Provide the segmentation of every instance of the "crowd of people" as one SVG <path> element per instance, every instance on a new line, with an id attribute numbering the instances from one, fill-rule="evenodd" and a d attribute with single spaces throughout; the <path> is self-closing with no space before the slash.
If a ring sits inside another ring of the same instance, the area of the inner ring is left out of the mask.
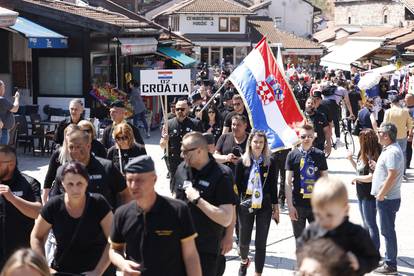
<path id="1" fill-rule="evenodd" d="M 240 258 L 239 276 L 246 275 L 251 262 L 250 242 L 254 239 L 254 270 L 256 276 L 263 273 L 266 255 L 266 245 L 271 221 L 280 222 L 280 209 L 286 209 L 292 224 L 292 233 L 296 239 L 297 275 L 363 275 L 373 270 L 382 274 L 396 274 L 398 253 L 395 220 L 401 201 L 401 184 L 411 159 L 411 144 L 407 142 L 412 136 L 414 96 L 407 93 L 402 107 L 402 95 L 392 93 L 383 99 L 363 97 L 357 87 L 358 74 L 350 75 L 328 71 L 319 77 L 310 73 L 288 72 L 289 81 L 305 119 L 297 132 L 300 143 L 295 147 L 272 152 L 269 148 L 265 131 L 254 129 L 243 99 L 230 82 L 226 82 L 227 72 L 222 72 L 212 81 L 197 81 L 191 96 L 169 102 L 170 111 L 161 129 L 160 148 L 164 150 L 172 198 L 158 195 L 154 188 L 157 176 L 152 154 L 147 151 L 137 124 L 142 121 L 145 136 L 150 137 L 150 126 L 146 125 L 145 111 L 136 80 L 128 85 L 135 94 L 132 100 L 137 109 L 131 122 L 127 121 L 124 103 L 116 100 L 110 107 L 111 124 L 105 128 L 101 138 L 97 140 L 97 129 L 84 115 L 83 101 L 74 98 L 69 104 L 70 116 L 59 124 L 55 133 L 56 150 L 52 153 L 44 184 L 18 171 L 16 150 L 7 144 L 7 131 L 10 127 L 12 113 L 17 111 L 19 104 L 18 92 L 13 105 L 4 98 L 4 83 L 0 82 L 0 102 L 9 102 L 0 106 L 0 125 L 2 129 L 0 148 L 0 249 L 0 266 L 3 275 L 16 275 L 14 271 L 27 271 L 31 275 L 49 275 L 53 273 L 69 273 L 73 275 L 115 275 L 117 269 L 127 275 L 193 275 L 216 276 L 225 274 L 226 256 L 235 241 Z M 334 144 L 340 145 L 339 121 L 342 115 L 349 118 L 349 126 L 359 138 L 360 150 L 355 160 L 352 154 L 347 157 L 356 174 L 354 179 L 363 225 L 359 226 L 349 221 L 348 193 L 342 181 L 329 175 L 327 158 Z M 385 259 L 380 263 L 380 233 L 385 237 Z M 214 94 L 222 84 L 224 89 Z M 375 221 L 378 213 L 381 225 Z M 252 237 L 254 225 L 256 237 Z"/>

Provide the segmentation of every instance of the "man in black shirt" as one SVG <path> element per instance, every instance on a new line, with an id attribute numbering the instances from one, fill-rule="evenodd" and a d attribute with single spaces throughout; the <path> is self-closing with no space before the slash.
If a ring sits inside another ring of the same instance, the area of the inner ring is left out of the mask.
<path id="1" fill-rule="evenodd" d="M 232 131 L 231 127 L 232 123 L 232 118 L 236 115 L 241 115 L 245 116 L 247 125 L 246 131 L 250 133 L 251 127 L 249 117 L 241 96 L 237 94 L 233 96 L 232 100 L 234 111 L 228 113 L 224 119 L 223 132 L 224 133 L 222 134 L 227 133 Z"/>
<path id="2" fill-rule="evenodd" d="M 102 194 L 111 205 L 114 208 L 124 203 L 129 202 L 130 198 L 130 195 L 126 187 L 125 179 L 117 168 L 108 160 L 96 157 L 90 153 L 91 144 L 89 134 L 80 130 L 75 130 L 67 136 L 68 140 L 67 142 L 69 153 L 72 159 L 80 162 L 85 165 L 89 175 L 88 191 L 90 192 Z M 51 189 L 50 196 L 61 194 L 63 190 L 60 179 L 56 177 L 55 184 Z M 60 175 L 61 166 L 57 171 L 57 175 Z"/>
<path id="3" fill-rule="evenodd" d="M 312 125 L 303 125 L 299 133 L 301 140 L 301 145 L 297 148 L 293 149 L 287 156 L 286 165 L 287 180 L 285 192 L 286 192 L 286 199 L 290 217 L 292 224 L 295 238 L 298 238 L 302 233 L 306 225 L 306 219 L 310 224 L 314 219 L 310 202 L 314 185 L 318 178 L 327 174 L 327 163 L 324 153 L 318 149 L 312 146 L 313 144 L 315 134 Z"/>
<path id="4" fill-rule="evenodd" d="M 120 123 L 125 122 L 125 117 L 126 113 L 125 106 L 123 102 L 118 100 L 111 104 L 110 109 L 110 116 L 113 123 L 105 128 L 102 138 L 102 144 L 108 149 L 115 144 L 112 134 L 114 126 Z M 139 131 L 132 123 L 126 122 L 133 130 L 134 137 L 137 144 L 141 147 L 145 149 L 145 144 L 141 136 Z"/>
<path id="5" fill-rule="evenodd" d="M 195 238 L 197 237 L 188 207 L 183 202 L 158 195 L 154 188 L 157 178 L 154 167 L 154 163 L 151 157 L 144 155 L 131 160 L 125 168 L 127 184 L 134 200 L 118 209 L 115 214 L 110 237 L 111 248 L 109 253 L 111 261 L 126 275 L 178 275 L 201 276 L 200 260 L 195 243 Z"/>
<path id="6" fill-rule="evenodd" d="M 12 147 L 5 145 L 0 145 L 0 268 L 2 267 L 9 256 L 17 249 L 21 247 L 30 247 L 30 234 L 34 225 L 34 221 L 37 217 L 41 208 L 40 183 L 33 179 L 22 175 L 16 166 L 16 152 Z"/>
<path id="7" fill-rule="evenodd" d="M 332 146 L 331 143 L 331 134 L 328 123 L 324 115 L 315 109 L 315 103 L 313 98 L 309 97 L 306 101 L 305 108 L 305 115 L 307 120 L 309 124 L 312 124 L 317 135 L 314 141 L 314 146 L 322 151 L 325 151 L 326 154 L 330 154 Z M 326 145 L 324 144 L 326 140 Z"/>
<path id="8" fill-rule="evenodd" d="M 183 136 L 188 133 L 192 131 L 202 131 L 202 126 L 200 121 L 196 119 L 188 118 L 189 108 L 187 100 L 182 98 L 177 101 L 175 109 L 176 113 L 176 117 L 168 120 L 167 124 L 168 130 L 168 134 L 165 126 L 163 128 L 160 143 L 161 148 L 165 150 L 168 145 L 168 155 L 167 157 L 169 174 L 172 180 L 178 166 L 183 160 L 180 155 L 181 153 L 180 149 Z M 172 183 L 170 187 L 172 189 Z"/>
<path id="9" fill-rule="evenodd" d="M 69 104 L 69 107 L 70 117 L 60 122 L 55 131 L 54 138 L 55 143 L 61 145 L 63 144 L 64 138 L 64 131 L 66 127 L 70 124 L 76 124 L 83 119 L 82 115 L 84 111 L 84 107 L 83 102 L 81 99 L 72 99 Z"/>
<path id="10" fill-rule="evenodd" d="M 188 205 L 190 209 L 198 235 L 196 243 L 200 258 L 203 276 L 216 276 L 219 255 L 221 247 L 221 243 L 225 230 L 233 221 L 235 198 L 234 193 L 232 176 L 229 170 L 216 162 L 209 154 L 206 140 L 200 132 L 192 132 L 184 136 L 181 149 L 184 158 L 185 164 L 179 166 L 174 177 L 174 192 L 177 199 L 184 200 Z"/>

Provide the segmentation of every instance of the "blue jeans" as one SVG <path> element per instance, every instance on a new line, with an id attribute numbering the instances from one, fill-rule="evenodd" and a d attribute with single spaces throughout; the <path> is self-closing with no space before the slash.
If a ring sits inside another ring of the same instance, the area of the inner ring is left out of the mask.
<path id="1" fill-rule="evenodd" d="M 133 125 L 138 128 L 138 123 L 140 120 L 143 124 L 145 131 L 149 131 L 148 125 L 146 119 L 146 113 L 144 110 L 143 112 L 136 114 L 133 117 Z"/>
<path id="2" fill-rule="evenodd" d="M 397 256 L 398 250 L 397 239 L 395 229 L 395 224 L 396 214 L 400 207 L 401 199 L 388 200 L 387 199 L 383 201 L 377 201 L 377 208 L 379 215 L 380 219 L 380 223 L 381 233 L 385 239 L 385 245 L 386 249 L 385 254 L 385 263 L 389 266 L 395 268 L 397 267 Z"/>
<path id="3" fill-rule="evenodd" d="M 365 229 L 369 232 L 371 238 L 374 244 L 376 249 L 379 250 L 380 246 L 379 230 L 376 221 L 377 208 L 376 207 L 376 200 L 374 199 L 363 199 L 359 200 L 359 208 Z"/>
<path id="4" fill-rule="evenodd" d="M 1 129 L 0 138 L 0 145 L 7 145 L 9 141 L 9 130 L 4 128 Z"/>

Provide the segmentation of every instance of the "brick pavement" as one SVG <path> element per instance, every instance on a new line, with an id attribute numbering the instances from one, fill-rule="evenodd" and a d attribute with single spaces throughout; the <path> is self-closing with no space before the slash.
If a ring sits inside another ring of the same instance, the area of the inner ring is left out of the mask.
<path id="1" fill-rule="evenodd" d="M 292 275 L 296 264 L 294 252 L 295 246 L 290 221 L 286 211 L 282 211 L 281 220 L 278 226 L 272 221 L 267 244 L 267 255 L 263 275 Z M 397 214 L 396 228 L 398 240 L 399 248 L 398 269 L 401 275 L 414 275 L 414 237 L 413 233 L 414 225 L 413 213 L 414 205 L 414 170 L 409 168 L 408 173 L 410 178 L 408 182 L 404 182 L 402 186 L 402 202 L 400 210 Z M 345 181 L 349 192 L 350 202 L 350 220 L 356 223 L 361 223 L 361 218 L 358 209 L 355 188 L 350 182 L 354 174 L 351 166 L 348 161 L 343 158 L 345 151 L 340 149 L 334 152 L 328 161 L 329 173 L 336 175 Z M 169 195 L 169 181 L 166 177 L 166 167 L 162 157 L 162 152 L 158 145 L 159 137 L 158 133 L 153 132 L 151 138 L 146 140 L 147 150 L 153 158 L 156 164 L 157 173 L 159 177 L 156 186 L 157 191 L 161 194 L 165 195 Z M 30 155 L 19 154 L 19 168 L 23 171 L 43 182 L 46 173 L 48 161 L 48 157 L 34 157 Z M 239 260 L 235 247 L 227 256 L 228 260 L 225 275 L 230 276 L 237 275 L 239 264 Z M 248 269 L 248 275 L 253 275 L 254 271 L 254 262 Z M 381 239 L 381 252 L 383 255 L 384 249 L 384 243 Z M 254 233 L 252 239 L 252 246 L 254 243 Z M 254 247 L 250 247 L 253 253 Z"/>

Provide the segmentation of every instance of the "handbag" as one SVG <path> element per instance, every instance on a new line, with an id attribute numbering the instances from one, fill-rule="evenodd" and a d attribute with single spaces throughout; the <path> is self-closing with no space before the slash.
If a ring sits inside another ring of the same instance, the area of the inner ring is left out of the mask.
<path id="1" fill-rule="evenodd" d="M 256 209 L 254 209 L 250 206 L 252 206 L 252 199 L 251 197 L 247 198 L 246 195 L 242 201 L 241 201 L 239 205 L 244 208 L 248 209 L 249 213 L 254 213 Z M 267 182 L 268 174 L 269 174 L 270 164 L 269 164 L 267 168 L 266 176 L 263 184 L 262 189 L 264 188 Z"/>

